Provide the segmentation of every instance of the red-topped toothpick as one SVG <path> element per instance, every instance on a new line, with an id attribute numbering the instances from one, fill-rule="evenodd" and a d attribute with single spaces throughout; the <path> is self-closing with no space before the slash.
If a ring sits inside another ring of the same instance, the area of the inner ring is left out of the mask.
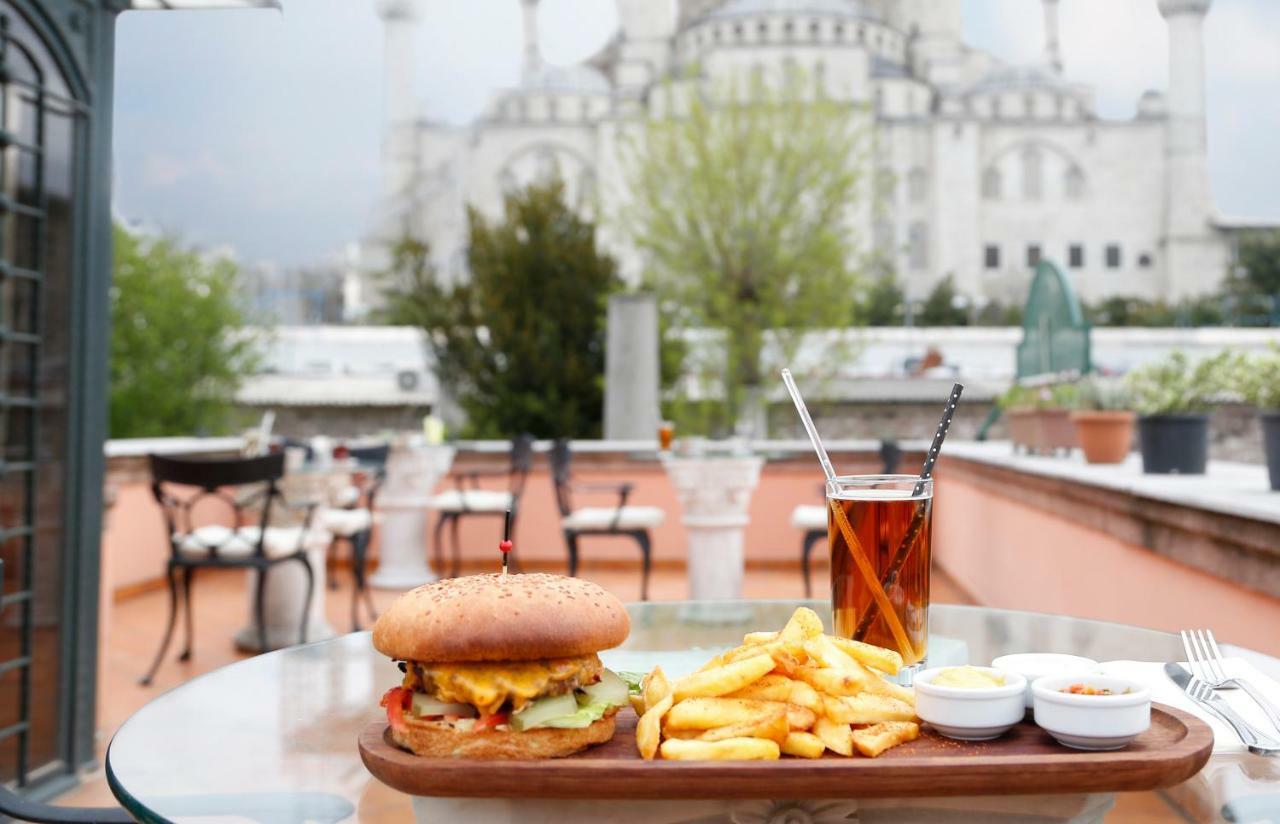
<path id="1" fill-rule="evenodd" d="M 511 536 L 512 510 L 508 508 L 505 513 L 505 517 L 503 539 L 499 546 L 501 552 L 502 562 L 502 574 L 507 574 L 508 570 L 508 562 L 510 553 L 513 547 Z"/>

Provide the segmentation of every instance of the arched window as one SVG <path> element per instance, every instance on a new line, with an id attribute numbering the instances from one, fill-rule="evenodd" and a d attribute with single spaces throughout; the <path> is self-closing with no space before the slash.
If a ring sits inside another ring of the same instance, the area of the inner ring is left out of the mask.
<path id="1" fill-rule="evenodd" d="M 820 39 L 820 24 L 817 20 L 811 22 L 809 27 L 810 37 L 811 40 L 816 41 Z"/>
<path id="2" fill-rule="evenodd" d="M 794 39 L 794 22 L 791 20 L 787 20 L 784 24 L 783 31 L 785 40 L 790 41 Z"/>
<path id="3" fill-rule="evenodd" d="M 1029 200 L 1038 200 L 1042 197 L 1043 189 L 1043 156 L 1039 149 L 1033 146 L 1025 149 L 1022 154 L 1023 188 L 1023 197 Z"/>
<path id="4" fill-rule="evenodd" d="M 761 21 L 758 25 L 758 37 L 760 41 L 765 41 L 768 37 L 768 26 L 767 22 Z"/>
<path id="5" fill-rule="evenodd" d="M 558 99 L 554 97 L 548 97 L 548 120 L 555 122 L 558 118 Z"/>
<path id="6" fill-rule="evenodd" d="M 928 265 L 928 224 L 922 221 L 911 223 L 908 230 L 908 266 L 914 270 L 925 270 Z"/>
<path id="7" fill-rule="evenodd" d="M 1085 193 L 1085 178 L 1083 173 L 1079 167 L 1073 165 L 1067 170 L 1064 180 L 1064 190 L 1068 199 L 1078 199 L 1083 197 Z"/>
<path id="8" fill-rule="evenodd" d="M 918 203 L 926 201 L 928 193 L 928 181 L 926 172 L 921 168 L 917 167 L 912 169 L 908 175 L 908 196 L 911 202 Z"/>
<path id="9" fill-rule="evenodd" d="M 885 255 L 893 255 L 897 251 L 894 247 L 896 242 L 894 225 L 890 220 L 881 218 L 875 221 L 873 228 L 873 245 L 875 250 Z"/>
<path id="10" fill-rule="evenodd" d="M 983 176 L 982 187 L 982 194 L 985 200 L 999 200 L 1002 196 L 1003 181 L 1000 171 L 993 167 L 986 170 Z"/>
<path id="11" fill-rule="evenodd" d="M 741 43 L 743 40 L 744 30 L 742 24 L 735 24 L 733 29 L 735 42 Z"/>

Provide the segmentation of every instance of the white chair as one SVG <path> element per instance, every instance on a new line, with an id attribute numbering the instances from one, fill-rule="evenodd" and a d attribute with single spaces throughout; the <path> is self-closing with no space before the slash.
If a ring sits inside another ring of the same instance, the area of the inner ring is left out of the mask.
<path id="1" fill-rule="evenodd" d="M 594 484 L 573 484 L 571 480 L 571 453 L 568 439 L 558 439 L 553 445 L 550 459 L 555 492 L 568 551 L 568 575 L 576 576 L 579 552 L 578 538 L 583 535 L 614 536 L 629 537 L 637 542 L 642 554 L 641 600 L 647 600 L 651 563 L 651 540 L 649 531 L 661 525 L 665 519 L 665 513 L 661 508 L 649 506 L 628 506 L 627 501 L 634 486 L 630 483 Z M 573 509 L 571 493 L 575 492 L 612 492 L 620 497 L 615 507 L 589 507 Z"/>
<path id="2" fill-rule="evenodd" d="M 828 533 L 826 507 L 817 505 L 799 505 L 793 510 L 791 521 L 793 527 L 803 530 L 801 557 L 801 566 L 806 598 L 811 597 L 810 569 L 810 556 L 814 544 L 826 538 Z"/>
<path id="3" fill-rule="evenodd" d="M 455 472 L 450 475 L 456 486 L 433 497 L 428 505 L 439 513 L 434 538 L 434 548 L 437 571 L 441 576 L 445 575 L 443 553 L 442 534 L 446 525 L 451 527 L 451 561 L 448 575 L 455 578 L 460 574 L 461 560 L 459 529 L 461 520 L 466 517 L 504 517 L 507 510 L 511 511 L 511 528 L 514 533 L 520 500 L 532 461 L 533 439 L 531 435 L 522 435 L 511 440 L 510 463 L 508 470 L 472 470 Z M 508 476 L 508 490 L 481 489 L 479 485 L 481 476 Z M 518 565 L 513 552 L 510 562 L 518 570 Z"/>
<path id="4" fill-rule="evenodd" d="M 375 446 L 349 448 L 349 455 L 357 464 L 356 482 L 341 490 L 335 498 L 333 507 L 322 510 L 318 516 L 319 525 L 333 535 L 327 555 L 331 558 L 336 554 L 339 545 L 345 541 L 351 548 L 354 585 L 351 607 L 352 631 L 360 631 L 359 602 L 362 596 L 370 619 L 375 621 L 378 615 L 366 583 L 367 553 L 375 520 L 374 509 L 378 492 L 385 478 L 390 446 L 383 444 Z"/>

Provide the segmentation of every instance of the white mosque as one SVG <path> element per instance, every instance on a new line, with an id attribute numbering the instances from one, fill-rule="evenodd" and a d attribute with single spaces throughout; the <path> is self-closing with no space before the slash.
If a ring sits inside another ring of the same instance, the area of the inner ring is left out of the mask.
<path id="1" fill-rule="evenodd" d="M 570 196 L 610 214 L 609 198 L 626 197 L 617 154 L 620 135 L 650 113 L 663 83 L 711 84 L 781 74 L 798 66 L 875 131 L 872 175 L 883 208 L 860 210 L 858 233 L 889 259 L 909 296 L 922 296 L 947 275 L 971 298 L 1007 301 L 1024 297 L 1031 269 L 1042 257 L 1059 263 L 1085 301 L 1116 294 L 1173 299 L 1213 290 L 1226 272 L 1229 244 L 1215 217 L 1207 172 L 1203 24 L 1212 0 L 1153 0 L 1169 25 L 1169 91 L 1142 94 L 1131 120 L 1099 119 L 1091 90 L 1063 75 L 1058 36 L 1058 0 L 1042 0 L 1046 35 L 1042 60 L 1030 66 L 1012 66 L 963 43 L 960 0 L 616 0 L 620 29 L 598 53 L 579 66 L 550 66 L 539 54 L 535 0 L 523 0 L 526 52 L 519 86 L 496 93 L 482 118 L 462 128 L 425 118 L 411 83 L 415 28 L 423 18 L 423 0 L 375 0 L 386 30 L 386 93 L 385 192 L 378 229 L 364 246 L 371 249 L 406 231 L 429 242 L 441 271 L 465 277 L 465 205 L 499 214 L 504 190 L 554 170 L 568 183 Z M 603 236 L 633 279 L 642 272 L 643 263 L 604 227 Z M 347 285 L 347 300 L 357 307 L 368 299 L 359 280 Z"/>

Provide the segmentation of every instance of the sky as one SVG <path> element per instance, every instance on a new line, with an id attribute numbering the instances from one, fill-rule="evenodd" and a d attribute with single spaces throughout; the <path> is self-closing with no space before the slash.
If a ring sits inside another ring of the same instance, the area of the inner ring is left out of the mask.
<path id="1" fill-rule="evenodd" d="M 329 260 L 368 229 L 380 186 L 382 31 L 372 0 L 283 0 L 285 11 L 132 11 L 121 15 L 118 25 L 115 112 L 115 210 L 120 217 L 161 228 L 202 247 L 231 249 L 242 262 L 297 266 Z M 1224 216 L 1280 219 L 1280 167 L 1271 148 L 1280 125 L 1280 3 L 1275 0 L 1216 0 L 1206 23 L 1207 81 L 1211 175 L 1218 209 Z M 493 89 L 516 83 L 522 54 L 519 0 L 424 0 L 428 12 L 419 34 L 415 81 L 427 116 L 464 124 L 480 113 Z M 1142 91 L 1167 87 L 1167 30 L 1153 0 L 1061 0 L 1061 38 L 1067 78 L 1095 86 L 1102 117 L 1129 118 Z M 1042 54 L 1042 18 L 1039 0 L 964 0 L 966 41 L 1014 63 L 1033 62 Z M 571 63 L 590 55 L 609 38 L 617 23 L 611 0 L 543 0 L 539 20 L 543 54 L 552 63 Z"/>

